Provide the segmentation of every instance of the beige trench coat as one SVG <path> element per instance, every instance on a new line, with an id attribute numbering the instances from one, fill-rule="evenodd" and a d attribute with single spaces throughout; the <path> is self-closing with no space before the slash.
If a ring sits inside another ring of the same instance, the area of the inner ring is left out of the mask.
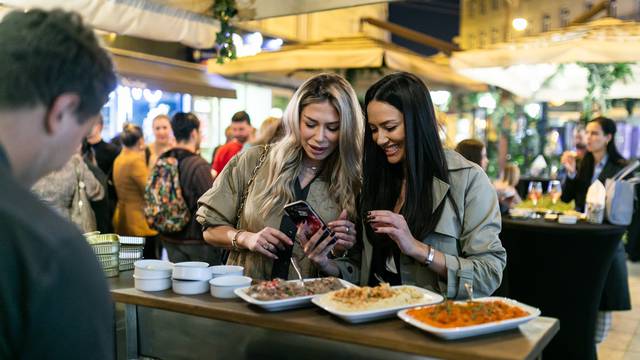
<path id="1" fill-rule="evenodd" d="M 199 208 L 196 214 L 197 221 L 205 227 L 227 225 L 235 228 L 237 221 L 237 211 L 245 188 L 264 148 L 263 146 L 256 146 L 249 149 L 236 156 L 227 164 L 210 189 L 198 200 Z M 342 209 L 328 196 L 329 183 L 321 176 L 311 183 L 306 201 L 313 207 L 326 223 L 337 219 Z M 246 275 L 256 279 L 270 279 L 273 261 L 260 254 L 244 250 L 239 251 L 232 251 L 227 263 L 244 266 Z M 357 282 L 359 278 L 359 263 L 360 251 L 352 251 L 350 257 L 333 260 L 340 269 L 342 278 L 351 282 Z M 271 214 L 253 228 L 247 228 L 247 224 L 244 220 L 246 216 L 241 216 L 241 222 L 239 228 L 252 232 L 257 232 L 268 226 L 279 230 L 284 211 L 280 209 Z M 298 260 L 303 277 L 316 277 L 320 275 L 317 270 L 304 253 L 298 242 L 294 242 L 293 255 Z M 247 198 L 247 203 L 255 200 L 258 190 L 264 189 L 270 162 L 268 158 L 258 172 Z M 290 265 L 288 278 L 293 279 L 297 278 L 294 268 Z"/>
<path id="2" fill-rule="evenodd" d="M 483 170 L 475 164 L 468 161 L 452 150 L 444 150 L 450 176 L 450 184 L 434 178 L 433 187 L 433 209 L 437 208 L 442 201 L 446 201 L 441 218 L 436 226 L 435 231 L 424 238 L 422 242 L 431 245 L 436 249 L 444 253 L 448 277 L 445 281 L 424 265 L 410 257 L 402 254 L 400 260 L 400 272 L 402 283 L 426 288 L 442 294 L 451 299 L 467 297 L 464 287 L 465 282 L 473 284 L 474 296 L 490 296 L 501 283 L 507 256 L 499 238 L 501 227 L 501 219 L 496 192 Z M 361 283 L 366 284 L 369 278 L 373 248 L 364 235 L 361 279 Z M 461 227 L 451 200 L 445 196 L 449 190 L 457 206 L 462 223 Z"/>

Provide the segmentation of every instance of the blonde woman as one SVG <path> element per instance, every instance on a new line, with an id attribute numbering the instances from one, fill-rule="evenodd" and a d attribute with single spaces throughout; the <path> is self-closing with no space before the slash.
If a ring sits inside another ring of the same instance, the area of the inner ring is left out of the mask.
<path id="1" fill-rule="evenodd" d="M 276 142 L 281 138 L 283 134 L 283 130 L 282 123 L 281 119 L 274 117 L 269 117 L 263 121 L 258 131 L 256 139 L 249 144 L 252 146 L 264 145 Z"/>
<path id="2" fill-rule="evenodd" d="M 152 122 L 152 126 L 155 142 L 149 144 L 145 152 L 148 169 L 152 169 L 160 155 L 167 151 L 175 146 L 175 139 L 171 127 L 170 118 L 166 115 L 162 114 L 155 117 Z"/>
<path id="3" fill-rule="evenodd" d="M 341 77 L 334 74 L 321 74 L 308 80 L 297 90 L 289 104 L 283 118 L 284 138 L 269 147 L 261 146 L 253 147 L 231 160 L 216 180 L 212 188 L 199 200 L 198 221 L 205 227 L 204 239 L 213 246 L 232 248 L 228 263 L 245 266 L 245 274 L 255 279 L 297 278 L 290 259 L 295 257 L 304 277 L 315 277 L 321 275 L 339 276 L 354 282 L 358 280 L 358 259 L 344 256 L 344 252 L 356 245 L 356 198 L 361 186 L 361 153 L 363 133 L 363 117 L 353 88 Z M 322 230 L 307 239 L 304 235 L 296 236 L 297 230 L 292 221 L 284 215 L 283 206 L 295 200 L 306 200 L 328 224 L 338 242 L 332 243 L 332 236 L 322 237 Z M 359 251 L 353 251 L 348 254 L 359 256 Z M 251 186 L 246 187 L 251 179 L 255 179 Z M 243 207 L 238 219 L 238 208 Z"/>
<path id="4" fill-rule="evenodd" d="M 520 179 L 520 171 L 518 165 L 515 163 L 508 163 L 504 169 L 501 178 L 495 181 L 493 185 L 496 189 L 501 209 L 504 213 L 509 209 L 522 202 L 522 201 L 516 189 L 516 186 Z"/>

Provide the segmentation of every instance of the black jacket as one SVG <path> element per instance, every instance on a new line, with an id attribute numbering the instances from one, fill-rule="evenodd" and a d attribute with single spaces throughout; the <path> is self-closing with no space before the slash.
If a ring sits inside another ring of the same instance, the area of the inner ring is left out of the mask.
<path id="1" fill-rule="evenodd" d="M 113 307 L 104 276 L 95 256 L 86 241 L 75 226 L 41 203 L 35 196 L 12 177 L 8 162 L 0 145 L 0 355 L 1 359 L 114 359 Z"/>
<path id="2" fill-rule="evenodd" d="M 575 201 L 575 207 L 577 211 L 584 211 L 585 208 L 586 196 L 588 189 L 591 183 L 584 181 L 581 172 L 583 168 L 579 166 L 577 175 L 574 179 L 566 178 L 561 197 L 562 202 L 569 202 L 573 200 Z M 615 162 L 609 159 L 599 176 L 598 180 L 605 184 L 606 179 L 614 177 L 616 174 L 626 166 L 626 162 L 623 161 Z M 592 176 L 588 176 L 589 180 Z"/>

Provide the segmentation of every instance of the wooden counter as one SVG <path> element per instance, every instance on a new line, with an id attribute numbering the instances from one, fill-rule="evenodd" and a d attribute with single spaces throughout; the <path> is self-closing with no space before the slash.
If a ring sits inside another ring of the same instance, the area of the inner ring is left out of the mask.
<path id="1" fill-rule="evenodd" d="M 216 299 L 208 294 L 193 296 L 181 296 L 169 291 L 148 293 L 125 287 L 126 280 L 113 279 L 111 292 L 115 302 L 184 314 L 227 322 L 330 340 L 405 353 L 409 353 L 430 357 L 464 359 L 532 359 L 540 356 L 543 349 L 559 329 L 559 323 L 557 319 L 541 317 L 521 326 L 516 330 L 456 341 L 444 341 L 410 326 L 398 319 L 393 319 L 358 325 L 347 324 L 316 307 L 271 313 L 249 305 L 239 299 L 228 300 Z"/>

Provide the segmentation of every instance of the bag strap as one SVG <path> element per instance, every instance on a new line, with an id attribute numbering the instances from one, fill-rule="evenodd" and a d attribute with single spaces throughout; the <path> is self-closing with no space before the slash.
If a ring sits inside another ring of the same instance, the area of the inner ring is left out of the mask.
<path id="1" fill-rule="evenodd" d="M 239 228 L 241 216 L 251 187 L 255 180 L 258 171 L 262 166 L 266 160 L 269 151 L 271 146 L 270 144 L 265 145 L 258 161 L 244 190 L 237 212 L 236 217 L 237 221 L 236 224 L 236 228 Z"/>
<path id="2" fill-rule="evenodd" d="M 640 161 L 636 160 L 633 161 L 633 162 L 624 168 L 620 171 L 614 176 L 613 180 L 616 181 L 623 179 L 640 166 Z"/>

